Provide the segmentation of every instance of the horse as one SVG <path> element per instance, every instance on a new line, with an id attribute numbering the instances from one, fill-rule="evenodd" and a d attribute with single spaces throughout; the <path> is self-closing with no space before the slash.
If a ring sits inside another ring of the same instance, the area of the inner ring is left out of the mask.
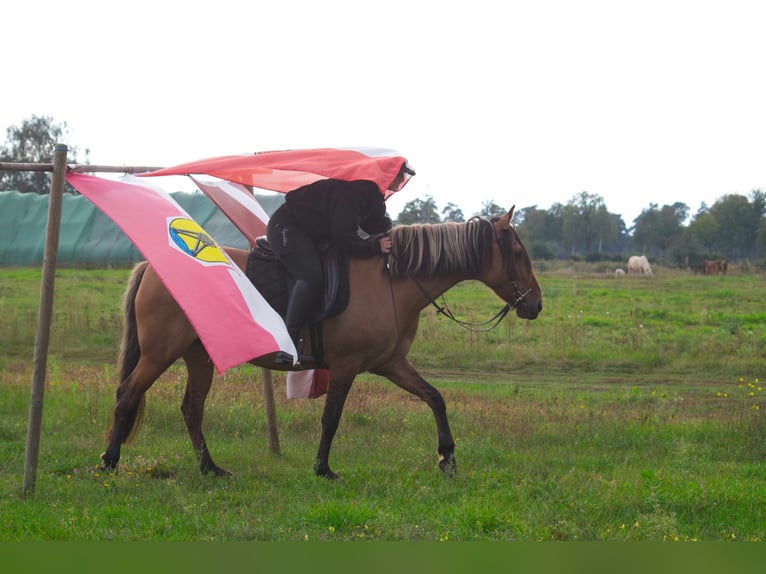
<path id="1" fill-rule="evenodd" d="M 347 396 L 357 375 L 366 371 L 383 377 L 427 403 L 436 422 L 438 466 L 446 475 L 456 473 L 455 444 L 449 425 L 445 402 L 440 392 L 420 375 L 407 357 L 418 329 L 421 311 L 430 304 L 439 305 L 433 300 L 463 280 L 480 280 L 505 303 L 497 322 L 513 309 L 520 319 L 534 320 L 542 310 L 542 295 L 528 254 L 512 223 L 513 207 L 502 217 L 489 219 L 476 217 L 462 223 L 397 225 L 390 231 L 392 253 L 367 259 L 352 258 L 349 263 L 350 298 L 345 311 L 322 322 L 324 360 L 329 370 L 329 382 L 321 422 L 320 440 L 314 464 L 314 474 L 330 479 L 340 478 L 329 466 L 330 451 Z M 123 297 L 124 325 L 119 360 L 119 383 L 105 452 L 101 456 L 104 471 L 116 471 L 122 444 L 133 439 L 140 425 L 148 389 L 180 357 L 185 362 L 188 376 L 181 409 L 201 473 L 231 474 L 214 463 L 202 430 L 204 406 L 213 378 L 213 364 L 189 321 L 147 261 L 135 265 Z M 278 370 L 293 370 L 292 366 L 276 363 L 275 352 L 249 361 L 257 366 Z M 245 268 L 248 251 L 227 247 L 226 251 L 239 268 Z"/>
<path id="2" fill-rule="evenodd" d="M 651 267 L 646 256 L 631 256 L 628 261 L 627 268 L 627 273 L 630 275 L 652 275 Z"/>
<path id="3" fill-rule="evenodd" d="M 695 273 L 700 272 L 706 275 L 726 274 L 728 269 L 728 260 L 724 259 L 718 260 L 708 260 L 700 262 L 695 269 Z"/>

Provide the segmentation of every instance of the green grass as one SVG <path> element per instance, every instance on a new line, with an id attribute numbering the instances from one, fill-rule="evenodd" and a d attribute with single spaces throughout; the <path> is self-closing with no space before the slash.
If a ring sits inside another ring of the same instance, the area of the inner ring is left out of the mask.
<path id="1" fill-rule="evenodd" d="M 413 362 L 438 373 L 455 369 L 463 372 L 475 370 L 485 375 L 495 372 L 518 372 L 534 376 L 560 372 L 587 376 L 593 372 L 618 376 L 647 378 L 696 375 L 710 381 L 740 373 L 759 372 L 766 357 L 766 316 L 762 311 L 763 276 L 742 275 L 719 278 L 697 277 L 681 273 L 647 279 L 621 278 L 593 275 L 541 275 L 539 279 L 544 293 L 544 311 L 536 321 L 505 320 L 496 331 L 484 334 L 467 333 L 434 313 L 426 313 L 419 339 L 412 353 Z M 476 321 L 489 318 L 500 305 L 491 293 L 470 285 L 461 285 L 447 294 L 448 303 L 458 317 Z"/>
<path id="2" fill-rule="evenodd" d="M 707 278 L 660 270 L 653 279 L 616 278 L 602 274 L 553 270 L 540 274 L 545 310 L 534 323 L 509 317 L 493 333 L 471 334 L 426 309 L 411 359 L 444 394 L 457 444 L 458 475 L 450 480 L 437 470 L 435 426 L 428 407 L 378 377 L 362 376 L 351 392 L 332 451 L 331 464 L 345 479 L 336 483 L 315 478 L 311 470 L 324 400 L 287 401 L 282 374 L 274 374 L 282 455 L 269 454 L 259 370 L 245 365 L 216 378 L 206 409 L 205 431 L 215 461 L 235 474 L 230 480 L 199 475 L 179 409 L 184 386 L 183 368 L 177 364 L 149 391 L 146 421 L 135 443 L 124 447 L 119 472 L 107 475 L 96 468 L 116 387 L 114 359 L 120 333 L 119 300 L 128 271 L 61 270 L 57 278 L 56 309 L 46 389 L 39 471 L 34 496 L 21 498 L 35 320 L 21 319 L 36 309 L 40 273 L 23 270 L 0 271 L 0 367 L 0 540 L 436 540 L 764 540 L 766 536 L 766 432 L 763 378 L 766 318 L 762 310 L 763 276 L 747 275 Z M 485 288 L 465 283 L 447 294 L 447 301 L 460 318 L 482 321 L 496 312 L 500 303 Z"/>

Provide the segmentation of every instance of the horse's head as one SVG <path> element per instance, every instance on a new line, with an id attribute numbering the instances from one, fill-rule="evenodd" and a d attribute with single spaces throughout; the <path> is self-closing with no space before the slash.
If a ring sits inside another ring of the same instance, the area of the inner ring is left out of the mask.
<path id="1" fill-rule="evenodd" d="M 534 273 L 531 260 L 512 223 L 515 205 L 502 217 L 493 220 L 495 239 L 492 262 L 481 278 L 496 294 L 515 308 L 518 317 L 528 319 L 535 319 L 542 310 L 542 294 Z"/>

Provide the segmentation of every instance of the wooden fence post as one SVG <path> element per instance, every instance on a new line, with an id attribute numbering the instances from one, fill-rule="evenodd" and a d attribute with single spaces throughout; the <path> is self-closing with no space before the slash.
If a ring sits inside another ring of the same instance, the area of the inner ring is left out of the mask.
<path id="1" fill-rule="evenodd" d="M 34 491 L 38 464 L 47 360 L 54 293 L 54 287 L 63 198 L 64 180 L 68 147 L 63 144 L 56 144 L 54 153 L 53 172 L 50 192 L 45 250 L 42 271 L 41 288 L 34 356 L 33 376 L 30 403 L 22 494 L 25 497 Z"/>
<path id="2" fill-rule="evenodd" d="M 266 418 L 269 442 L 269 447 L 272 453 L 276 454 L 280 454 L 280 447 L 274 394 L 272 374 L 271 370 L 266 368 L 262 368 L 262 372 L 264 395 L 264 406 Z"/>

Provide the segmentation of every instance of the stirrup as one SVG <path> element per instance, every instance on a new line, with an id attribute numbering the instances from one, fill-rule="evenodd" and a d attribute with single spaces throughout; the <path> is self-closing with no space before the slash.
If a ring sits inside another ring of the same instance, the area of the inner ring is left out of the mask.
<path id="1" fill-rule="evenodd" d="M 288 365 L 293 366 L 293 356 L 285 351 L 278 351 L 274 357 L 274 363 L 277 365 Z"/>
<path id="2" fill-rule="evenodd" d="M 313 367 L 314 363 L 316 362 L 314 356 L 312 355 L 303 354 L 299 353 L 298 358 L 298 362 L 297 360 L 296 366 L 307 367 Z"/>
<path id="3" fill-rule="evenodd" d="M 276 365 L 282 365 L 293 366 L 294 364 L 292 355 L 284 351 L 280 351 L 275 354 L 274 361 Z M 295 366 L 308 367 L 312 366 L 316 362 L 313 355 L 298 353 L 298 360 L 295 364 Z"/>

